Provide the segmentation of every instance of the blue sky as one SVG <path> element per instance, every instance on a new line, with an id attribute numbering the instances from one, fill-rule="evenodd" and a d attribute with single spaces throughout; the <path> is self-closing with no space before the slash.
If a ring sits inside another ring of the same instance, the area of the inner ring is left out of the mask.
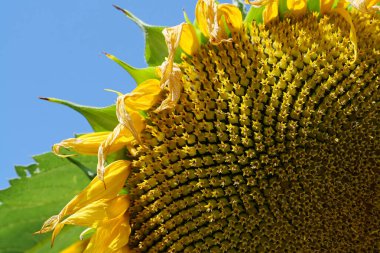
<path id="1" fill-rule="evenodd" d="M 68 0 L 62 1 L 40 0 L 29 1 L 25 0 L 17 1 L 6 0 L 0 2 L 0 30 L 2 34 L 0 42 L 0 84 L 2 89 L 0 103 L 2 119 L 0 125 L 2 140 L 0 144 L 0 190 L 8 186 L 7 180 L 16 176 L 13 169 L 14 165 L 27 165 L 33 162 L 31 156 L 51 150 L 51 145 L 76 134 L 92 131 L 86 121 L 77 113 L 63 106 L 49 103 L 38 99 L 39 96 L 56 97 L 86 105 L 105 106 L 114 103 L 115 95 L 103 90 L 107 88 L 127 92 L 134 88 L 135 84 L 125 71 L 104 56 L 101 52 L 107 52 L 115 55 L 136 67 L 145 67 L 144 54 L 144 45 L 143 34 L 135 24 L 113 8 L 111 4 L 116 4 L 130 11 L 147 23 L 168 26 L 173 26 L 183 21 L 182 8 L 187 11 L 192 20 L 194 15 L 195 0 L 167 1 L 147 0 L 140 1 L 132 0 L 114 0 L 110 1 L 92 0 Z"/>

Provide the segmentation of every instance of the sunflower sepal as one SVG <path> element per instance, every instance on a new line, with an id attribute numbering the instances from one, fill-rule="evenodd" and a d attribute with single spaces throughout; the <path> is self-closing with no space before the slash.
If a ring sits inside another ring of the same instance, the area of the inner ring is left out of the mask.
<path id="1" fill-rule="evenodd" d="M 138 84 L 148 79 L 153 79 L 158 78 L 155 71 L 155 67 L 137 68 L 134 67 L 119 59 L 115 56 L 111 54 L 104 52 L 105 56 L 110 59 L 116 63 L 129 73 L 130 75 L 135 81 Z"/>
<path id="2" fill-rule="evenodd" d="M 162 34 L 164 27 L 160 26 L 154 26 L 147 24 L 138 18 L 129 11 L 122 8 L 118 6 L 114 5 L 115 8 L 125 14 L 128 18 L 134 22 L 143 30 L 145 38 L 145 58 L 148 66 L 156 66 L 160 65 L 167 55 L 167 50 L 164 37 Z"/>
<path id="3" fill-rule="evenodd" d="M 95 132 L 106 131 L 112 131 L 116 126 L 118 122 L 116 115 L 116 106 L 112 105 L 105 107 L 95 107 L 85 106 L 73 103 L 62 99 L 52 98 L 40 97 L 40 99 L 55 103 L 64 105 L 76 111 L 86 118 L 86 119 L 92 128 Z"/>
<path id="4" fill-rule="evenodd" d="M 255 21 L 258 25 L 259 24 L 263 23 L 263 13 L 265 6 L 255 7 L 256 6 L 251 6 L 244 20 L 245 25 L 246 24 L 250 24 Z"/>

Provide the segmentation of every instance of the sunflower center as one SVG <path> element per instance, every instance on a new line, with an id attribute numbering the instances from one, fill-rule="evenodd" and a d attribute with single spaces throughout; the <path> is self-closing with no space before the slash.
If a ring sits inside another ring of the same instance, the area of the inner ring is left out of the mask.
<path id="1" fill-rule="evenodd" d="M 320 19 L 311 14 L 301 20 L 287 19 L 273 26 L 253 26 L 233 35 L 231 42 L 203 46 L 196 56 L 186 58 L 182 64 L 184 89 L 177 106 L 172 111 L 168 110 L 157 114 L 152 112 L 143 139 L 145 146 L 139 149 L 128 184 L 130 188 L 132 202 L 130 210 L 132 231 L 129 245 L 138 251 L 161 252 L 197 252 L 312 251 L 334 248 L 338 251 L 370 251 L 374 249 L 379 238 L 380 216 L 379 208 L 380 124 L 379 104 L 380 40 L 378 33 L 380 26 L 379 20 L 367 16 L 354 14 L 353 19 L 359 33 L 358 42 L 359 53 L 357 62 L 353 62 L 353 49 L 349 39 L 349 28 L 345 21 L 337 16 L 325 16 Z"/>

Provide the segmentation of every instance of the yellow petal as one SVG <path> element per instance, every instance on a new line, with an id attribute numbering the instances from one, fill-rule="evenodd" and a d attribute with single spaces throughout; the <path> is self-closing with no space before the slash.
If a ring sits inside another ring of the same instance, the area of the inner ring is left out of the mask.
<path id="1" fill-rule="evenodd" d="M 89 185 L 68 204 L 65 214 L 68 214 L 70 209 L 70 213 L 72 213 L 87 205 L 87 204 L 100 199 L 110 199 L 115 197 L 123 187 L 128 176 L 130 172 L 130 161 L 124 160 L 117 160 L 107 166 L 104 176 L 104 182 L 103 182 L 97 178 L 94 178 Z M 106 183 L 107 187 L 105 190 L 104 183 Z"/>
<path id="2" fill-rule="evenodd" d="M 240 10 L 234 5 L 230 4 L 222 4 L 218 5 L 218 17 L 220 21 L 222 21 L 224 16 L 224 19 L 228 27 L 231 32 L 236 32 L 240 30 L 242 26 L 243 21 L 242 20 L 242 14 Z"/>
<path id="3" fill-rule="evenodd" d="M 102 222 L 106 222 L 117 217 L 126 212 L 129 207 L 129 197 L 126 195 L 122 195 L 110 200 L 108 199 L 101 199 L 90 203 L 73 214 L 71 215 L 61 222 L 63 224 L 68 224 L 95 228 L 99 226 Z"/>
<path id="4" fill-rule="evenodd" d="M 89 242 L 89 239 L 85 239 L 87 240 L 81 240 L 73 244 L 67 248 L 61 251 L 60 253 L 82 253 L 86 248 Z"/>
<path id="5" fill-rule="evenodd" d="M 149 109 L 157 102 L 158 96 L 161 92 L 160 85 L 160 81 L 156 79 L 148 79 L 142 83 L 137 86 L 131 93 L 124 95 L 124 104 L 127 111 L 132 111 L 130 110 L 137 111 L 142 110 L 144 111 Z"/>
<path id="6" fill-rule="evenodd" d="M 334 3 L 334 0 L 320 0 L 320 10 L 321 14 L 324 14 L 330 12 Z"/>
<path id="7" fill-rule="evenodd" d="M 98 149 L 101 143 L 105 141 L 105 140 L 111 132 L 97 132 L 93 133 L 85 134 L 77 138 L 73 138 L 67 139 L 53 146 L 53 151 L 56 155 L 65 157 L 71 155 L 64 155 L 60 154 L 60 149 L 63 148 L 70 149 L 78 153 L 88 155 L 95 155 L 98 153 Z M 125 138 L 118 138 L 114 143 L 113 147 L 109 152 L 111 153 L 121 149 L 125 146 L 127 139 Z"/>
<path id="8" fill-rule="evenodd" d="M 182 32 L 179 45 L 186 54 L 190 55 L 194 55 L 198 50 L 200 46 L 200 44 L 196 35 L 196 33 L 194 27 L 190 24 L 184 23 L 186 24 L 183 24 Z"/>
<path id="9" fill-rule="evenodd" d="M 270 1 L 266 6 L 263 12 L 263 18 L 264 24 L 266 24 L 278 18 L 279 14 L 278 15 L 279 10 L 278 9 L 278 4 L 279 6 L 278 0 L 272 0 L 274 1 Z"/>
<path id="10" fill-rule="evenodd" d="M 307 1 L 305 0 L 288 0 L 287 3 L 287 7 L 291 13 L 295 15 L 295 16 L 299 16 L 304 15 L 307 11 Z"/>
<path id="11" fill-rule="evenodd" d="M 94 178 L 86 188 L 82 192 L 77 195 L 64 207 L 58 215 L 54 215 L 45 222 L 42 227 L 37 233 L 44 233 L 52 230 L 56 228 L 59 223 L 65 216 L 70 215 L 76 212 L 80 209 L 99 199 L 111 199 L 115 197 L 120 191 L 123 187 L 128 176 L 130 172 L 130 161 L 120 160 L 114 162 L 107 166 L 106 171 L 104 177 L 104 182 L 97 178 Z M 106 183 L 108 187 L 104 189 L 104 183 Z"/>
<path id="12" fill-rule="evenodd" d="M 129 218 L 127 214 L 125 214 L 103 223 L 97 228 L 96 233 L 92 237 L 89 244 L 84 252 L 93 253 L 97 253 L 120 252 L 130 252 L 127 247 L 131 230 L 129 223 Z"/>

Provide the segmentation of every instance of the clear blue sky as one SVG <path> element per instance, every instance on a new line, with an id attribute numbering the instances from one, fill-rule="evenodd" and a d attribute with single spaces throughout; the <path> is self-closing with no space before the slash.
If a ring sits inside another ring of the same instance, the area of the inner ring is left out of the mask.
<path id="1" fill-rule="evenodd" d="M 115 95 L 103 90 L 107 88 L 127 92 L 135 87 L 133 80 L 118 66 L 101 53 L 106 52 L 113 54 L 134 66 L 145 67 L 143 50 L 144 46 L 143 34 L 134 23 L 111 6 L 115 4 L 129 10 L 147 23 L 168 26 L 176 25 L 183 21 L 182 8 L 187 11 L 192 20 L 194 15 L 195 0 L 166 1 L 150 0 L 137 1 L 133 0 L 67 0 L 63 1 L 39 0 L 30 1 L 26 0 L 1 0 L 0 5 L 0 77 L 1 97 L 0 101 L 1 115 L 0 131 L 1 135 L 0 148 L 0 190 L 8 186 L 7 180 L 15 177 L 13 165 L 27 165 L 33 162 L 32 155 L 50 151 L 51 145 L 76 134 L 92 131 L 86 121 L 77 113 L 63 106 L 39 100 L 38 96 L 56 97 L 86 105 L 105 106 L 114 103 Z"/>

